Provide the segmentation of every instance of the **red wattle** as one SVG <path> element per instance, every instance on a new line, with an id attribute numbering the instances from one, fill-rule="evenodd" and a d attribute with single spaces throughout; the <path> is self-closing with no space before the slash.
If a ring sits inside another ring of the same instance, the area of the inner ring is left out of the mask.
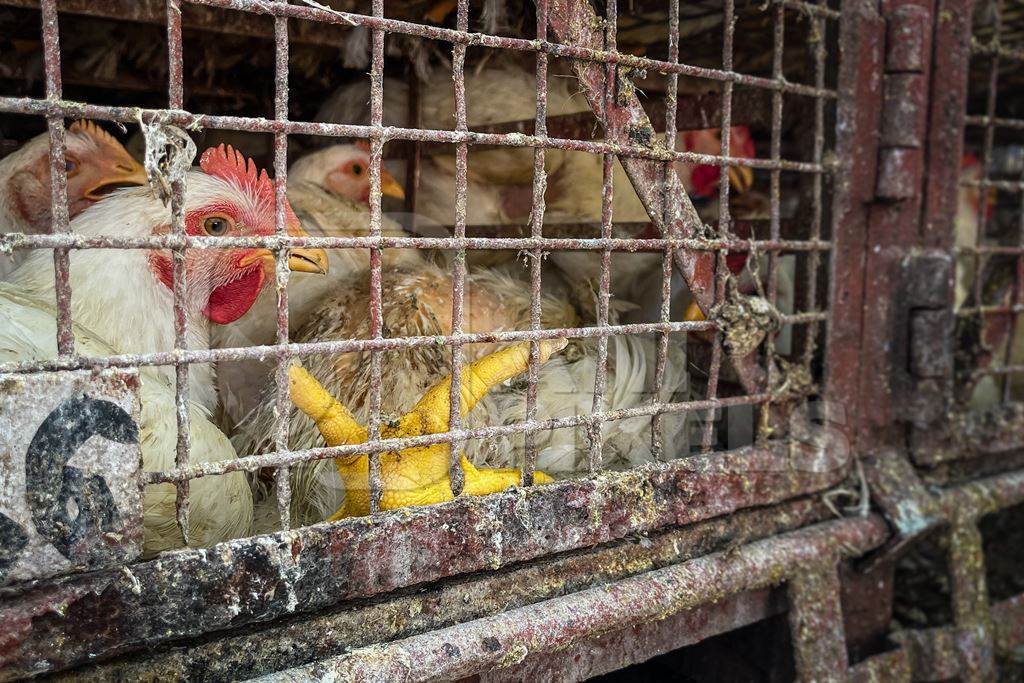
<path id="1" fill-rule="evenodd" d="M 718 185 L 720 178 L 720 168 L 716 166 L 705 164 L 701 164 L 694 168 L 691 175 L 691 184 L 693 188 L 693 194 L 698 197 L 707 197 L 712 195 Z"/>
<path id="2" fill-rule="evenodd" d="M 262 267 L 257 267 L 249 270 L 237 279 L 212 291 L 207 304 L 203 312 L 212 322 L 219 324 L 225 324 L 233 322 L 241 317 L 252 307 L 260 293 L 265 277 Z"/>
<path id="3" fill-rule="evenodd" d="M 736 274 L 740 273 L 746 264 L 748 256 L 747 252 L 730 252 L 727 252 L 725 258 L 727 266 L 731 273 Z"/>

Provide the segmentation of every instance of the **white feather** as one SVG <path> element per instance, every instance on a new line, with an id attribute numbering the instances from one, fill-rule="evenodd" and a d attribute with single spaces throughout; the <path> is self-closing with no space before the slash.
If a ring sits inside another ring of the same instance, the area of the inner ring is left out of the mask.
<path id="1" fill-rule="evenodd" d="M 156 280 L 149 268 L 147 250 L 95 250 L 72 251 L 70 277 L 76 353 L 92 356 L 169 351 L 174 347 L 173 303 L 170 291 Z M 0 285 L 0 360 L 43 360 L 57 357 L 53 259 L 48 252 L 35 252 L 12 275 L 12 281 Z M 196 479 L 191 484 L 190 540 L 193 545 L 206 545 L 248 533 L 252 517 L 251 491 L 242 472 Z M 145 471 L 170 470 L 174 464 L 176 433 L 173 367 L 141 367 L 141 447 Z M 82 235 L 144 236 L 169 221 L 169 211 L 143 189 L 124 190 L 84 211 L 71 222 L 71 231 Z M 225 435 L 210 421 L 210 412 L 217 402 L 212 369 L 206 364 L 190 368 L 189 409 L 193 463 L 235 458 L 235 452 Z M 182 545 L 182 539 L 175 522 L 173 485 L 150 486 L 144 492 L 145 553 L 150 554 Z M 200 207 L 211 194 L 246 203 L 249 198 L 228 184 L 202 173 L 189 173 L 185 211 Z M 209 330 L 204 317 L 189 309 L 189 346 L 196 349 L 208 348 Z"/>

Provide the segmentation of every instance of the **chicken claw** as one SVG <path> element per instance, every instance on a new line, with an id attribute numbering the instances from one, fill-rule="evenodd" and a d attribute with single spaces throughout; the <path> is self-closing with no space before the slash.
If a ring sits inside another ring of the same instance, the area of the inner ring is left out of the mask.
<path id="1" fill-rule="evenodd" d="M 380 457 L 382 488 L 381 509 L 386 510 L 412 505 L 432 504 L 452 499 L 449 477 L 449 444 L 442 443 L 407 448 L 399 452 L 383 452 Z M 291 399 L 299 409 L 314 421 L 329 446 L 365 443 L 368 439 L 367 429 L 358 423 L 344 406 L 327 393 L 315 378 L 299 365 L 293 365 L 289 371 Z M 465 416 L 491 388 L 525 371 L 528 367 L 530 342 L 522 342 L 492 353 L 465 367 L 460 380 L 460 414 Z M 449 427 L 451 375 L 427 391 L 412 410 L 391 425 L 381 425 L 381 439 L 388 439 L 445 433 Z M 345 486 L 345 501 L 330 520 L 369 514 L 368 455 L 354 455 L 335 458 L 335 464 Z M 465 478 L 464 494 L 483 495 L 501 491 L 520 482 L 521 472 L 515 469 L 477 468 L 463 456 L 460 461 Z M 566 346 L 566 339 L 540 340 L 540 362 L 543 363 Z M 538 483 L 550 483 L 552 478 L 539 470 L 533 479 Z"/>

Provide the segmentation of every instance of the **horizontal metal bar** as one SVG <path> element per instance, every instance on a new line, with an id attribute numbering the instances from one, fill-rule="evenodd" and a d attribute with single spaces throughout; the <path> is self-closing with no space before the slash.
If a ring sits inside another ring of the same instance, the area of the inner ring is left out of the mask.
<path id="1" fill-rule="evenodd" d="M 1024 303 L 1020 304 L 1002 305 L 989 305 L 978 307 L 962 307 L 956 311 L 956 316 L 961 317 L 990 316 L 1015 314 L 1024 312 Z"/>
<path id="2" fill-rule="evenodd" d="M 784 613 L 786 609 L 786 596 L 781 588 L 762 588 L 739 593 L 712 603 L 681 611 L 667 617 L 633 625 L 627 628 L 579 639 L 567 648 L 547 652 L 527 653 L 525 658 L 513 665 L 496 667 L 471 678 L 478 683 L 508 683 L 524 681 L 586 681 L 605 674 L 616 675 L 621 669 L 646 662 L 652 658 L 696 644 L 718 635 L 731 632 Z"/>
<path id="3" fill-rule="evenodd" d="M 1006 59 L 1016 61 L 1024 61 L 1024 49 L 1008 47 L 1001 45 L 997 39 L 987 43 L 975 40 L 972 40 L 970 47 L 972 55 L 998 56 L 1002 59 Z"/>
<path id="4" fill-rule="evenodd" d="M 458 250 L 515 250 L 540 249 L 544 251 L 612 251 L 621 252 L 654 251 L 663 252 L 667 247 L 709 251 L 725 249 L 731 251 L 827 251 L 832 247 L 829 241 L 769 240 L 662 238 L 609 238 L 495 237 L 424 237 L 402 236 L 321 237 L 273 236 L 222 237 L 175 235 L 171 234 L 142 237 L 99 236 L 93 237 L 75 234 L 40 234 L 4 233 L 0 236 L 0 251 L 65 248 L 74 249 L 216 249 L 263 248 L 277 250 L 284 248 L 360 249 L 380 248 Z M 558 223 L 547 225 L 550 230 L 557 230 Z M 512 229 L 520 226 L 495 226 Z"/>
<path id="5" fill-rule="evenodd" d="M 943 491 L 940 497 L 940 504 L 947 518 L 955 518 L 961 521 L 974 521 L 983 516 L 1024 502 L 1024 471 L 1015 471 L 980 479 Z"/>
<path id="6" fill-rule="evenodd" d="M 79 14 L 97 17 L 162 25 L 165 19 L 164 4 L 161 0 L 127 0 L 123 2 L 98 3 L 93 0 L 61 0 L 60 13 Z M 209 14 L 198 17 L 187 15 L 183 16 L 182 27 L 191 29 L 273 39 L 273 30 L 264 24 L 251 21 L 223 21 L 221 16 Z M 323 23 L 348 25 L 343 20 L 329 21 L 314 19 L 304 25 L 296 23 L 288 38 L 294 43 L 320 44 L 337 46 L 339 34 L 323 30 Z M 839 11 L 796 0 L 784 0 L 782 4 L 791 9 L 831 19 L 839 19 Z M 39 0 L 0 0 L 0 6 L 38 8 Z M 213 10 L 227 6 L 227 3 L 209 3 L 208 9 Z"/>
<path id="7" fill-rule="evenodd" d="M 1024 374 L 1024 365 L 1000 365 L 990 364 L 990 365 L 972 370 L 972 376 L 977 377 L 992 375 L 1003 375 Z"/>
<path id="8" fill-rule="evenodd" d="M 498 425 L 411 437 L 372 440 L 364 443 L 275 452 L 218 461 L 210 461 L 172 470 L 145 473 L 146 483 L 171 483 L 238 471 L 254 472 L 269 467 L 292 465 L 308 461 L 401 451 L 410 448 L 442 443 L 455 443 L 471 440 L 556 429 L 579 427 L 637 417 L 693 411 L 701 411 L 734 406 L 763 404 L 772 399 L 771 394 L 760 394 L 712 398 L 674 403 L 653 403 L 628 409 L 609 411 L 596 411 L 586 414 L 548 420 Z M 806 395 L 813 393 L 813 389 L 808 387 Z"/>
<path id="9" fill-rule="evenodd" d="M 1024 129 L 1024 119 L 990 117 L 982 115 L 965 116 L 965 125 L 984 127 L 992 126 L 998 128 L 1007 128 Z"/>
<path id="10" fill-rule="evenodd" d="M 717 325 L 711 321 L 622 324 L 603 327 L 552 328 L 534 331 L 522 330 L 450 335 L 343 340 L 211 349 L 182 350 L 141 354 L 117 354 L 108 356 L 63 358 L 0 363 L 0 373 L 19 373 L 116 367 L 130 367 L 249 360 L 261 360 L 276 354 L 299 358 L 313 355 L 410 348 L 439 345 L 461 345 L 481 343 L 500 343 L 565 338 L 587 338 L 642 334 L 696 332 L 716 329 Z M 782 324 L 810 324 L 828 321 L 828 312 L 806 312 L 780 315 L 779 319 Z"/>
<path id="11" fill-rule="evenodd" d="M 821 17 L 833 20 L 839 20 L 842 15 L 840 11 L 832 9 L 822 5 L 814 4 L 797 0 L 774 0 L 774 3 L 780 4 L 784 7 L 797 11 L 804 14 Z"/>
<path id="12" fill-rule="evenodd" d="M 283 133 L 299 135 L 435 142 L 451 144 L 489 145 L 570 150 L 598 154 L 615 154 L 622 157 L 635 157 L 666 161 L 683 161 L 688 163 L 738 166 L 759 169 L 774 169 L 811 173 L 826 173 L 830 171 L 825 165 L 804 162 L 709 155 L 671 151 L 655 147 L 629 146 L 597 141 L 588 141 L 524 135 L 519 133 L 489 134 L 470 131 L 413 129 L 401 127 L 285 121 L 253 117 L 195 114 L 182 110 L 165 110 L 83 104 L 64 100 L 0 97 L 0 112 L 84 118 L 134 123 L 141 119 L 146 122 L 159 121 L 185 127 L 195 127 L 263 133 Z"/>
<path id="13" fill-rule="evenodd" d="M 458 679 L 521 660 L 527 653 L 560 651 L 587 637 L 637 625 L 716 601 L 739 592 L 774 585 L 792 575 L 807 564 L 862 554 L 880 545 L 888 536 L 887 526 L 878 515 L 829 522 L 661 569 L 592 589 L 403 640 L 354 651 L 349 654 L 264 677 L 261 681 L 311 681 L 331 677 L 348 680 L 374 681 Z"/>
<path id="14" fill-rule="evenodd" d="M 991 179 L 981 179 L 977 180 L 963 180 L 960 184 L 967 187 L 986 188 L 994 188 L 1003 191 L 1017 193 L 1024 192 L 1024 181 L 995 180 Z"/>
<path id="15" fill-rule="evenodd" d="M 1024 246 L 987 245 L 983 244 L 977 245 L 968 245 L 955 247 L 955 252 L 959 254 L 992 254 L 1015 255 L 1024 255 Z"/>
<path id="16" fill-rule="evenodd" d="M 609 63 L 666 74 L 676 74 L 759 87 L 802 95 L 834 99 L 838 96 L 835 90 L 819 88 L 721 70 L 645 58 L 613 51 L 596 50 L 546 41 L 520 39 L 430 26 L 403 21 L 312 7 L 280 3 L 267 3 L 262 0 L 185 0 L 189 3 L 276 16 L 284 16 L 347 26 L 364 26 L 383 30 L 387 32 L 477 46 L 546 53 L 553 56 L 602 63 Z"/>
<path id="17" fill-rule="evenodd" d="M 680 131 L 689 130 L 702 130 L 720 126 L 721 116 L 721 92 L 687 94 L 677 96 L 675 128 Z M 549 116 L 546 120 L 546 135 L 558 138 L 588 140 L 601 138 L 602 128 L 599 121 L 591 111 L 582 111 L 573 113 Z M 771 118 L 770 106 L 774 93 L 760 89 L 747 89 L 734 94 L 732 124 L 737 125 L 768 126 Z M 534 118 L 473 126 L 473 130 L 484 133 L 518 133 L 532 135 L 536 130 Z M 665 109 L 658 107 L 647 112 L 652 126 L 656 132 L 664 132 L 666 125 Z M 438 143 L 421 143 L 421 150 L 425 153 L 451 152 Z M 394 144 L 387 155 L 393 158 L 404 158 L 410 151 Z M 798 103 L 793 103 L 793 109 L 798 108 Z"/>
<path id="18" fill-rule="evenodd" d="M 76 15 L 163 26 L 166 22 L 166 0 L 60 0 L 59 9 L 62 15 Z M 208 32 L 259 38 L 274 40 L 274 29 L 261 15 L 236 13 L 226 21 L 226 12 L 217 8 L 194 6 L 181 17 L 180 24 L 182 28 Z M 288 39 L 293 44 L 311 44 L 338 47 L 339 33 L 335 27 L 320 23 L 304 22 L 300 24 L 294 24 Z M 0 0 L 0 6 L 38 9 L 40 0 Z M 125 80 L 126 75 L 120 72 L 110 85 Z M 194 88 L 201 84 L 189 84 Z M 72 82 L 65 77 L 65 83 Z M 191 93 L 199 92 L 190 88 Z"/>

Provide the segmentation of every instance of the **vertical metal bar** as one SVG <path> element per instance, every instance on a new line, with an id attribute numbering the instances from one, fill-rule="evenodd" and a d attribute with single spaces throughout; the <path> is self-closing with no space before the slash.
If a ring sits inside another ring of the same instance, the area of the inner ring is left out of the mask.
<path id="1" fill-rule="evenodd" d="M 544 147 L 535 147 L 534 152 L 533 191 L 530 220 L 531 226 L 531 237 L 542 238 L 546 186 L 545 151 Z M 547 98 L 548 54 L 539 51 L 536 55 L 536 84 L 535 135 L 544 138 L 547 134 L 546 112 Z M 531 291 L 530 330 L 536 331 L 541 329 L 542 250 L 538 247 L 530 251 L 530 273 Z M 538 341 L 534 340 L 530 344 L 526 406 L 526 420 L 531 423 L 537 419 L 537 387 L 539 376 L 539 365 L 540 347 Z M 536 432 L 531 430 L 524 435 L 525 447 L 521 481 L 524 486 L 532 485 L 537 456 Z M 538 41 L 547 41 L 548 0 L 536 0 L 536 37 Z"/>
<path id="2" fill-rule="evenodd" d="M 825 81 L 825 62 L 827 53 L 826 32 L 827 26 L 824 18 L 819 16 L 808 17 L 808 44 L 814 55 L 814 75 L 816 87 L 823 88 Z M 811 179 L 812 183 L 811 194 L 812 203 L 810 240 L 818 241 L 821 237 L 823 214 L 823 173 L 814 173 Z M 814 135 L 812 157 L 814 163 L 820 165 L 823 161 L 825 129 L 824 118 L 824 98 L 814 97 Z M 821 258 L 820 252 L 814 251 L 809 256 L 807 293 L 806 300 L 812 311 L 817 308 L 817 296 L 818 274 Z M 803 365 L 809 369 L 815 351 L 820 322 L 811 322 L 803 329 L 807 339 L 803 349 Z"/>
<path id="3" fill-rule="evenodd" d="M 602 171 L 601 222 L 601 239 L 612 238 L 613 216 L 613 177 L 615 155 L 604 153 Z M 604 411 L 604 395 L 607 384 L 607 366 L 608 336 L 599 336 L 598 341 L 592 414 Z M 601 253 L 601 266 L 597 312 L 597 327 L 608 327 L 611 266 L 611 251 L 605 248 Z M 592 418 L 587 427 L 589 445 L 588 460 L 589 472 L 594 473 L 600 469 L 603 457 L 602 421 Z M 613 106 L 616 89 L 617 69 L 615 62 L 605 63 L 603 100 L 605 121 L 610 120 L 610 112 Z M 604 49 L 609 52 L 616 52 L 617 0 L 607 0 Z"/>
<path id="4" fill-rule="evenodd" d="M 467 191 L 467 167 L 468 145 L 464 141 L 456 145 L 456 176 L 454 238 L 465 238 Z M 464 314 L 464 292 L 466 273 L 466 249 L 458 249 L 452 264 L 452 334 L 461 334 Z M 464 68 L 467 44 L 459 42 L 453 45 L 453 71 L 455 106 L 456 131 L 468 131 L 466 112 Z M 453 342 L 451 350 L 452 364 L 450 399 L 449 431 L 461 430 L 461 376 L 462 344 Z M 450 446 L 449 478 L 453 495 L 460 495 L 464 485 L 464 478 L 459 455 L 462 449 L 453 441 Z M 456 25 L 458 31 L 466 31 L 468 27 L 468 0 L 458 0 Z"/>
<path id="5" fill-rule="evenodd" d="M 169 109 L 183 109 L 183 63 L 180 0 L 167 0 L 168 80 Z M 187 467 L 190 463 L 189 363 L 178 360 L 175 364 L 175 400 L 177 433 L 175 466 L 179 468 Z M 175 350 L 186 350 L 188 345 L 188 334 L 185 304 L 187 293 L 186 270 L 185 265 L 186 249 L 177 247 L 172 250 L 173 303 L 175 335 Z M 171 220 L 172 234 L 182 236 L 186 235 L 184 223 L 184 180 L 172 181 L 171 206 Z M 185 545 L 189 544 L 189 480 L 184 480 L 176 484 L 176 517 Z"/>
<path id="6" fill-rule="evenodd" d="M 275 16 L 274 23 L 275 45 L 275 120 L 285 122 L 288 118 L 289 86 L 289 39 L 287 17 Z M 285 350 L 278 349 L 275 371 L 275 418 L 274 437 L 276 450 L 282 452 L 288 449 L 291 404 L 288 389 L 288 368 L 291 358 Z M 283 345 L 289 343 L 289 322 L 288 285 L 290 273 L 288 266 L 289 248 L 283 247 L 275 251 L 275 283 L 277 299 L 276 344 Z M 287 182 L 287 133 L 277 131 L 274 135 L 275 231 L 278 237 L 286 236 L 285 213 Z M 290 470 L 288 466 L 277 467 L 275 475 L 278 510 L 283 531 L 290 528 L 290 507 L 291 503 Z"/>
<path id="7" fill-rule="evenodd" d="M 722 67 L 724 71 L 732 71 L 733 63 L 733 50 L 735 27 L 735 0 L 724 0 Z M 725 81 L 723 85 L 721 105 L 721 156 L 726 157 L 730 152 L 731 111 L 732 104 L 733 81 Z M 728 235 L 730 222 L 729 201 L 730 182 L 727 170 L 727 163 L 720 160 L 719 215 L 718 231 L 721 236 Z M 719 328 L 715 333 L 708 379 L 707 398 L 712 401 L 717 398 L 718 381 L 722 359 L 722 332 Z M 725 294 L 725 283 L 729 273 L 725 258 L 725 250 L 718 250 L 715 269 L 715 303 L 722 301 Z M 711 452 L 717 413 L 717 409 L 709 409 L 705 422 L 701 448 L 703 452 Z"/>
<path id="8" fill-rule="evenodd" d="M 678 102 L 678 74 L 671 73 L 667 75 L 665 101 L 665 123 L 664 144 L 666 149 L 675 150 L 677 133 L 676 117 Z M 673 248 L 665 247 L 662 264 L 660 323 L 670 323 L 671 309 L 671 292 Z M 660 403 L 664 386 L 669 340 L 669 333 L 662 331 L 657 334 L 656 362 L 652 403 Z M 669 0 L 668 61 L 673 64 L 679 63 L 679 0 Z M 657 460 L 665 457 L 663 433 L 663 415 L 657 412 L 652 418 L 652 453 Z M 670 174 L 675 173 L 673 162 L 666 162 L 663 166 L 661 207 L 664 224 L 669 225 L 668 209 L 670 202 L 669 184 Z"/>
<path id="9" fill-rule="evenodd" d="M 836 563 L 831 561 L 821 565 L 810 567 L 792 577 L 787 586 L 789 601 L 789 621 L 794 647 L 794 656 L 798 679 L 802 681 L 821 683 L 845 681 L 848 665 L 842 609 L 840 602 L 840 584 Z"/>
<path id="10" fill-rule="evenodd" d="M 774 6 L 772 61 L 772 79 L 780 83 L 784 81 L 783 49 L 785 29 L 785 7 L 781 2 Z M 782 90 L 775 89 L 772 94 L 771 126 L 770 137 L 770 157 L 773 162 L 778 162 L 781 158 L 781 135 L 784 100 Z M 781 236 L 781 169 L 773 168 L 770 172 L 770 240 L 777 241 Z M 768 266 L 768 298 L 773 307 L 777 305 L 778 295 L 778 269 L 779 253 L 773 250 L 769 253 Z M 776 366 L 775 362 L 777 331 L 770 331 L 766 337 L 767 384 L 770 392 L 776 381 Z M 771 402 L 760 407 L 761 413 L 758 422 L 759 438 L 765 438 L 771 430 L 770 410 Z"/>
<path id="11" fill-rule="evenodd" d="M 64 120 L 61 115 L 49 115 L 47 119 L 51 191 L 51 229 L 54 234 L 67 233 L 69 221 L 65 151 L 65 133 Z M 55 0 L 41 0 L 42 36 L 44 51 L 45 93 L 47 100 L 55 102 L 62 98 L 62 80 L 58 14 Z M 57 248 L 53 252 L 55 275 L 55 291 L 57 310 L 57 347 L 59 356 L 70 356 L 74 354 L 74 338 L 71 313 L 70 259 L 68 249 Z"/>
<path id="12" fill-rule="evenodd" d="M 384 30 L 375 27 L 372 31 L 371 82 L 371 126 L 379 132 L 382 128 L 383 100 Z M 370 190 L 370 236 L 378 237 L 382 234 L 381 187 L 381 175 L 383 139 L 376 135 L 371 141 Z M 383 326 L 382 297 L 382 269 L 381 248 L 373 246 L 370 250 L 370 333 L 374 339 L 382 339 Z M 368 437 L 371 442 L 380 439 L 381 386 L 382 381 L 381 350 L 370 350 L 370 371 Z M 375 513 L 380 510 L 382 491 L 380 464 L 380 454 L 370 452 L 369 459 L 370 512 Z M 384 0 L 373 0 L 372 7 L 373 16 L 380 18 L 384 17 Z"/>
<path id="13" fill-rule="evenodd" d="M 952 603 L 954 618 L 959 632 L 958 637 L 962 680 L 966 683 L 994 680 L 995 668 L 993 650 L 993 627 L 990 613 L 982 539 L 976 520 L 968 518 L 952 520 L 950 531 L 948 563 L 952 576 Z"/>
<path id="14" fill-rule="evenodd" d="M 996 114 L 999 70 L 1001 57 L 998 51 L 994 51 L 991 56 L 986 107 L 986 117 L 981 166 L 980 200 L 977 211 L 977 232 L 975 238 L 973 258 L 974 264 L 974 273 L 973 292 L 975 303 L 983 326 L 985 322 L 985 313 L 981 312 L 983 301 L 983 288 L 982 277 L 984 261 L 981 253 L 978 249 L 981 245 L 988 226 L 988 220 L 986 196 L 988 189 L 983 183 L 989 179 L 996 126 L 994 120 Z M 1001 32 L 1002 16 L 1002 0 L 990 0 L 988 7 L 993 13 L 993 39 L 997 44 Z M 1004 387 L 1010 384 L 1010 376 L 1005 376 Z"/>

